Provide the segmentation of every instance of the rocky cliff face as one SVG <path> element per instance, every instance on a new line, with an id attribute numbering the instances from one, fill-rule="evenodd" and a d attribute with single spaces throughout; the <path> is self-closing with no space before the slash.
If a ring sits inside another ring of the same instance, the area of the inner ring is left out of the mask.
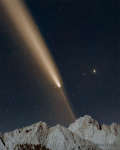
<path id="1" fill-rule="evenodd" d="M 119 125 L 115 124 L 109 125 L 111 126 L 102 125 L 102 126 L 96 121 L 89 116 L 84 116 L 77 120 L 68 127 L 70 128 L 66 128 L 62 126 L 58 125 L 51 128 L 48 127 L 45 123 L 41 122 L 32 125 L 24 128 L 15 130 L 11 132 L 2 134 L 0 136 L 0 150 L 112 150 L 116 150 L 120 149 L 120 129 Z"/>

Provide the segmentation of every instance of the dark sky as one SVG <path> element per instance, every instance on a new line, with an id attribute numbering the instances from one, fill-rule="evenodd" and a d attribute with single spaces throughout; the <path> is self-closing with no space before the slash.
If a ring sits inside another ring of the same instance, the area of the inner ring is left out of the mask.
<path id="1" fill-rule="evenodd" d="M 92 115 L 93 117 L 101 122 L 110 123 L 114 121 L 120 122 L 120 49 L 120 32 L 119 28 L 120 24 L 119 1 L 115 0 L 81 0 L 77 1 L 73 0 L 46 0 L 42 1 L 38 0 L 25 0 L 26 3 L 35 21 L 44 37 L 60 71 L 69 99 L 77 118 L 86 114 Z M 23 57 L 21 50 L 23 48 L 13 40 L 9 35 L 9 31 L 6 26 L 4 21 L 1 18 L 0 23 L 0 95 L 0 130 L 5 131 L 30 124 L 37 121 L 44 120 L 52 124 L 54 120 L 51 121 L 52 117 L 47 120 L 47 112 L 44 111 L 44 107 L 48 107 L 45 102 L 48 97 L 45 97 L 45 90 L 41 85 L 40 81 L 34 78 L 31 74 L 37 70 L 30 70 L 31 63 L 26 64 L 25 59 L 25 53 Z M 43 117 L 39 117 L 42 112 Z"/>

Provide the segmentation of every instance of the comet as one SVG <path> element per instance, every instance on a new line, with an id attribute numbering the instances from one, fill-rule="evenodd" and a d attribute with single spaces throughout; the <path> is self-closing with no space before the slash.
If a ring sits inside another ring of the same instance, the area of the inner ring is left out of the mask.
<path id="1" fill-rule="evenodd" d="M 40 66 L 44 71 L 50 80 L 59 88 L 63 87 L 62 86 L 62 81 L 59 74 L 58 70 L 48 49 L 44 40 L 37 26 L 34 22 L 30 14 L 22 0 L 11 0 L 13 1 L 7 0 L 1 0 L 2 8 L 3 6 L 4 11 L 6 14 L 15 31 L 17 31 L 16 33 L 19 38 L 24 42 L 25 46 L 27 46 L 30 51 L 32 55 Z"/>
<path id="2" fill-rule="evenodd" d="M 13 33 L 14 37 L 16 35 L 24 45 L 27 50 L 31 55 L 37 63 L 40 68 L 45 74 L 47 78 L 48 80 L 49 78 L 50 83 L 54 84 L 55 87 L 57 87 L 58 95 L 60 95 L 56 98 L 59 100 L 51 103 L 56 103 L 56 104 L 55 108 L 57 108 L 57 112 L 59 108 L 59 112 L 60 112 L 62 118 L 67 118 L 65 119 L 73 121 L 75 120 L 75 116 L 70 105 L 64 89 L 62 80 L 60 74 L 52 56 L 50 53 L 48 48 L 38 28 L 28 10 L 26 6 L 23 2 L 22 0 L 0 0 L 0 6 L 2 6 L 3 13 L 7 16 L 7 23 L 10 24 L 10 29 L 11 29 L 16 32 Z M 56 106 L 59 106 L 58 109 Z"/>

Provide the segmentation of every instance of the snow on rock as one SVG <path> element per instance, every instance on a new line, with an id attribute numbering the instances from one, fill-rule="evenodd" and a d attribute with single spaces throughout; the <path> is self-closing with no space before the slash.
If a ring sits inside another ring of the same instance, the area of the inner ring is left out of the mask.
<path id="1" fill-rule="evenodd" d="M 14 150 L 16 146 L 16 145 L 29 144 L 36 145 L 41 144 L 39 145 L 44 145 L 45 142 L 47 137 L 48 132 L 48 128 L 46 124 L 41 122 L 40 122 L 36 124 L 34 124 L 31 126 L 20 129 L 17 129 L 12 132 L 10 132 L 6 133 L 1 136 L 1 141 L 5 147 L 9 150 Z M 2 150 L 1 146 L 0 149 L 1 150 Z"/>
<path id="2" fill-rule="evenodd" d="M 96 146 L 95 145 L 91 143 L 86 140 L 86 141 L 82 139 L 78 136 L 72 132 L 70 130 L 59 125 L 56 126 L 50 129 L 47 139 L 46 147 L 50 148 L 52 150 L 98 150 Z"/>
<path id="3" fill-rule="evenodd" d="M 79 136 L 68 129 L 59 125 L 55 126 L 56 127 L 48 128 L 48 127 L 45 123 L 41 122 L 29 126 L 21 129 L 17 129 L 11 132 L 5 133 L 0 135 L 0 150 L 100 150 L 96 145 L 91 143 L 86 140 L 80 138 Z"/>
<path id="4" fill-rule="evenodd" d="M 113 124 L 109 126 L 105 125 L 100 125 L 97 121 L 93 119 L 89 116 L 84 116 L 77 120 L 68 127 L 70 128 L 66 128 L 60 125 L 57 125 L 53 127 L 49 128 L 46 124 L 47 123 L 40 122 L 27 127 L 21 129 L 17 129 L 11 132 L 0 134 L 0 150 L 120 150 L 120 126 L 114 123 Z"/>
<path id="5" fill-rule="evenodd" d="M 87 116 L 81 117 L 81 118 L 77 120 L 69 126 L 69 130 L 70 130 L 74 133 L 78 135 L 81 138 L 90 141 L 95 144 L 99 146 L 98 147 L 104 150 L 120 150 L 120 125 L 118 125 L 115 123 L 114 123 L 109 126 L 102 124 L 104 125 L 101 125 L 95 120 L 90 116 L 85 115 Z"/>

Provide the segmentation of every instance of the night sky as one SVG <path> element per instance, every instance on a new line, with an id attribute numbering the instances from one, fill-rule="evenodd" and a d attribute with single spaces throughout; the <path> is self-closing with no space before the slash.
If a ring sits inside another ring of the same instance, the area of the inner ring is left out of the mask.
<path id="1" fill-rule="evenodd" d="M 77 118 L 86 114 L 93 115 L 91 116 L 101 122 L 107 123 L 116 122 L 120 123 L 120 49 L 120 15 L 119 11 L 120 3 L 116 0 L 81 0 L 77 1 L 73 0 L 46 0 L 42 1 L 38 0 L 26 0 L 25 2 L 41 32 L 52 54 L 61 74 L 72 108 Z M 28 56 L 26 59 L 26 54 L 23 49 L 24 49 L 23 45 L 18 44 L 14 38 L 10 36 L 10 28 L 9 30 L 2 16 L 0 19 L 0 130 L 5 131 L 31 124 L 41 120 L 46 121 L 51 125 L 54 124 L 54 118 L 52 121 L 52 116 L 47 118 L 49 111 L 46 111 L 46 107 L 49 108 L 45 101 L 51 98 L 46 93 L 45 87 L 43 85 L 36 75 L 38 68 L 34 66 L 34 62 Z M 29 63 L 26 62 L 27 58 Z"/>

